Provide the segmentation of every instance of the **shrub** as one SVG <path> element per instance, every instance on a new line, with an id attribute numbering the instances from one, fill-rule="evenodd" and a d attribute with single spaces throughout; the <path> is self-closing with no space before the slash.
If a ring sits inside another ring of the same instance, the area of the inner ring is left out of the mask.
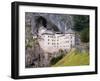
<path id="1" fill-rule="evenodd" d="M 62 53 L 62 55 L 55 57 L 54 57 L 51 59 L 50 64 L 52 65 L 56 64 L 59 60 L 63 58 L 64 55 Z"/>

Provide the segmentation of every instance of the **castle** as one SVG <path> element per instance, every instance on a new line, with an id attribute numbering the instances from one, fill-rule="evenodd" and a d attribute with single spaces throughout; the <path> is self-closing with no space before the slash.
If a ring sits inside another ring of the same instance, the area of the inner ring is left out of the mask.
<path id="1" fill-rule="evenodd" d="M 38 33 L 39 39 L 38 40 L 41 47 L 45 52 L 49 53 L 53 53 L 59 51 L 60 49 L 64 51 L 67 51 L 74 47 L 75 47 L 75 46 L 77 43 L 78 42 L 76 38 L 77 38 L 75 32 L 70 29 L 69 28 L 66 32 L 65 30 L 65 33 L 57 32 L 52 31 L 54 30 L 48 30 L 42 26 L 41 28 L 40 26 Z M 33 36 L 34 39 L 36 36 Z"/>

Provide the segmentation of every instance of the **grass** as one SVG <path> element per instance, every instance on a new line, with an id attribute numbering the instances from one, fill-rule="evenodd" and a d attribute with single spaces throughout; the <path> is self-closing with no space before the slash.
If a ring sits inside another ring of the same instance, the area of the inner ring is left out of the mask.
<path id="1" fill-rule="evenodd" d="M 73 49 L 60 60 L 55 64 L 54 63 L 53 67 L 62 66 L 76 66 L 85 65 L 89 65 L 89 53 L 85 51 L 81 52 L 77 51 L 79 50 Z"/>

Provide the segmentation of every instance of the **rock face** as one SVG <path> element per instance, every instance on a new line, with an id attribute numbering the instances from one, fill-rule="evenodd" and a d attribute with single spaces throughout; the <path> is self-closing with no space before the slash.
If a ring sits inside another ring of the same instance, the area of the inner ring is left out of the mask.
<path id="1" fill-rule="evenodd" d="M 73 16 L 64 14 L 57 14 L 43 13 L 35 13 L 28 12 L 24 13 L 26 14 L 26 23 L 29 24 L 30 22 L 32 29 L 32 33 L 36 33 L 34 32 L 39 28 L 35 26 L 37 25 L 35 24 L 39 24 L 40 23 L 36 21 L 39 17 L 43 17 L 46 21 L 47 22 L 47 26 L 48 28 L 46 29 L 52 29 L 56 31 L 65 32 L 65 27 L 68 29 L 73 27 Z"/>
<path id="2" fill-rule="evenodd" d="M 40 46 L 37 40 L 39 39 L 33 39 L 33 35 L 37 35 L 38 34 L 38 30 L 41 25 L 42 25 L 48 30 L 52 30 L 56 32 L 60 32 L 64 33 L 66 28 L 67 29 L 74 27 L 73 26 L 73 16 L 64 14 L 62 15 L 63 14 L 58 14 L 42 13 L 36 13 L 26 12 L 25 15 L 25 64 L 26 68 L 33 67 L 46 67 L 51 65 L 49 65 L 50 61 L 51 57 L 52 59 L 52 54 L 45 53 Z"/>
<path id="3" fill-rule="evenodd" d="M 44 66 L 43 62 L 44 64 L 43 60 L 44 62 L 44 52 L 41 48 L 38 43 L 36 43 L 30 48 L 31 47 L 27 47 L 25 53 L 26 53 L 25 56 L 25 60 L 26 64 L 25 62 L 26 66 L 27 67 L 40 67 Z"/>

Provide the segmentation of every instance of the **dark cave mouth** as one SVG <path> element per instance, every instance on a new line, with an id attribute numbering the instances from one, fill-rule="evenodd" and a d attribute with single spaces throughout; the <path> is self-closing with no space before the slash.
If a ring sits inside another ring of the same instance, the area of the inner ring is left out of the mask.
<path id="1" fill-rule="evenodd" d="M 37 20 L 36 18 L 36 23 L 38 26 L 38 27 L 42 26 L 46 28 L 47 26 L 47 20 L 43 17 L 42 16 L 38 16 Z"/>

